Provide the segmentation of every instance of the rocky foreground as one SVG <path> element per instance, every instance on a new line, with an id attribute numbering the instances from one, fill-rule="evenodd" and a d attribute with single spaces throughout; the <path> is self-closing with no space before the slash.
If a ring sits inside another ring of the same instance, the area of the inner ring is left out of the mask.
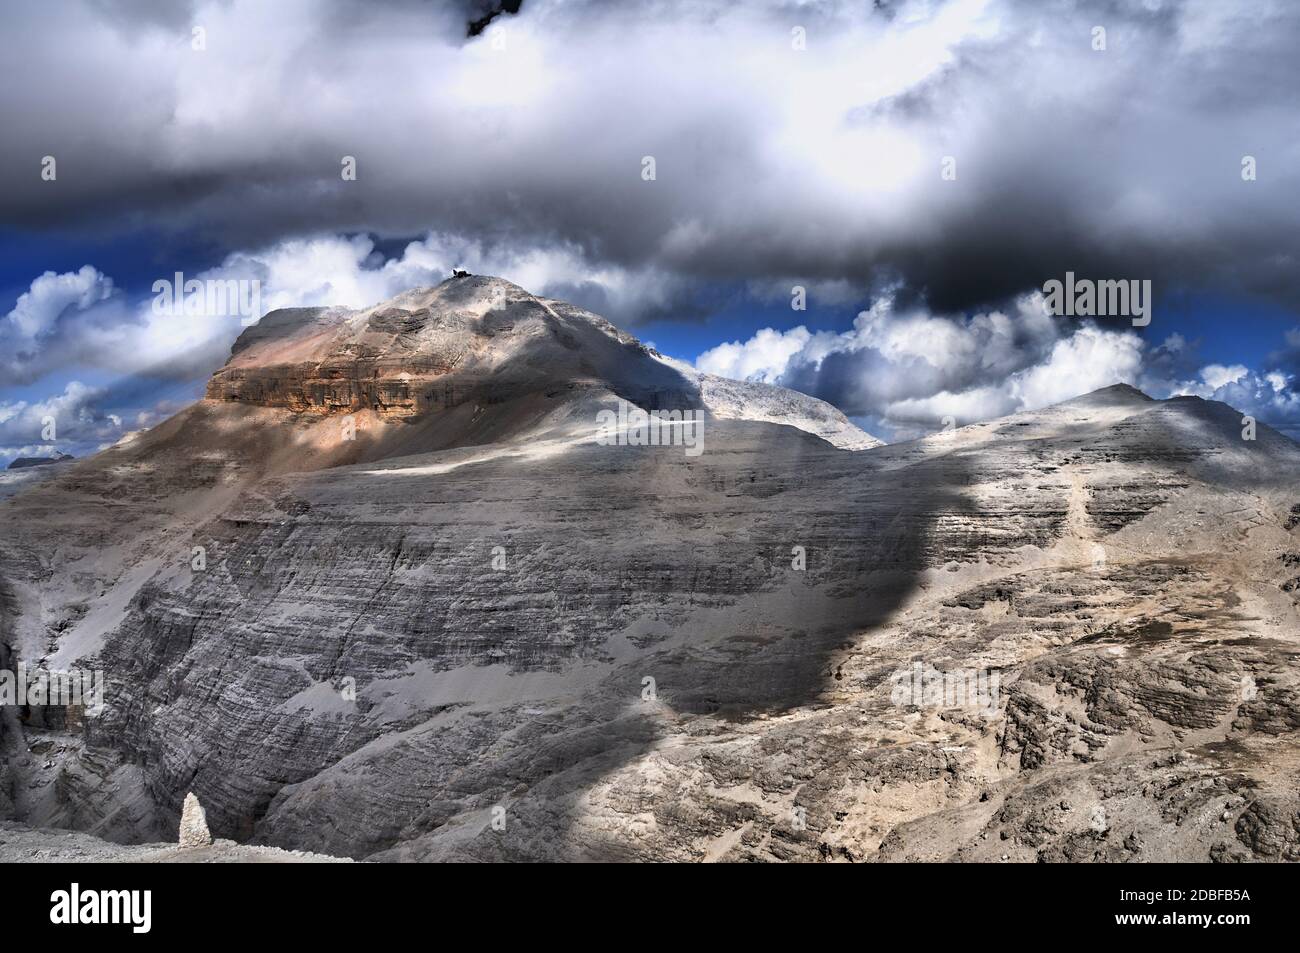
<path id="1" fill-rule="evenodd" d="M 468 277 L 366 309 L 275 312 L 243 335 L 202 401 L 136 440 L 72 465 L 1 503 L 0 594 L 5 662 L 104 670 L 104 710 L 0 709 L 0 859 L 71 828 L 118 851 L 175 838 L 183 797 L 195 791 L 218 839 L 369 860 L 1300 860 L 1300 479 L 1300 446 L 1262 425 L 1251 442 L 1231 408 L 1189 397 L 1160 402 L 1120 385 L 1054 407 L 885 447 L 823 403 L 783 390 L 710 378 L 659 356 L 596 316 L 494 279 Z M 598 415 L 618 402 L 703 413 L 703 450 L 599 443 Z M 912 688 L 942 679 L 977 691 L 931 697 Z"/>

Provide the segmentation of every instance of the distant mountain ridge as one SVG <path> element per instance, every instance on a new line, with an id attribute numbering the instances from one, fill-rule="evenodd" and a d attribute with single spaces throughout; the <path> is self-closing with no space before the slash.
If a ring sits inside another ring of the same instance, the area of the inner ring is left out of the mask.
<path id="1" fill-rule="evenodd" d="M 8 465 L 7 469 L 11 470 L 50 465 L 73 459 L 71 454 L 59 453 L 51 457 L 17 457 Z"/>

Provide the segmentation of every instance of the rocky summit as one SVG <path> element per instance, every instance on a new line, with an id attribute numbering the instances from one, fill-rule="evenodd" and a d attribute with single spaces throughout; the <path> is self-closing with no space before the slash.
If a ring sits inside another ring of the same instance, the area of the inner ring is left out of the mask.
<path id="1" fill-rule="evenodd" d="M 277 310 L 243 333 L 201 400 L 162 424 L 89 458 L 59 464 L 0 503 L 0 668 L 102 672 L 102 699 L 61 703 L 52 696 L 0 707 L 0 857 L 68 856 L 68 830 L 83 857 L 132 860 L 177 842 L 182 816 L 207 820 L 196 850 L 379 860 L 992 861 L 1300 860 L 1300 445 L 1262 425 L 1248 441 L 1237 411 L 1192 397 L 1158 401 L 1122 384 L 1051 407 L 885 447 L 825 403 L 779 388 L 712 377 L 660 355 L 596 315 L 494 278 L 465 276 L 363 309 Z M 698 455 L 671 438 L 695 420 Z"/>

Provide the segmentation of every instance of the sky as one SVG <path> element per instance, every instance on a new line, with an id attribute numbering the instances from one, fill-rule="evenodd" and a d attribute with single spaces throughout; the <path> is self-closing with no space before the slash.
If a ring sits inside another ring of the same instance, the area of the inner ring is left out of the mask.
<path id="1" fill-rule="evenodd" d="M 260 309 L 321 303 L 363 307 L 466 267 L 596 311 L 665 352 L 713 373 L 780 384 L 826 399 L 887 441 L 1045 405 L 1123 380 L 1161 398 L 1182 393 L 1220 400 L 1300 437 L 1300 109 L 1300 5 L 1286 0 L 1094 0 L 804 0 L 608 2 L 423 0 L 54 0 L 5 9 L 0 54 L 0 461 L 59 450 L 82 456 L 163 419 L 198 396 L 244 326 L 237 312 L 159 313 L 153 283 L 184 278 L 260 282 Z M 1048 312 L 1043 287 L 1071 273 L 1083 279 L 1151 282 L 1150 324 L 1135 327 L 1130 315 L 1062 316 Z"/>

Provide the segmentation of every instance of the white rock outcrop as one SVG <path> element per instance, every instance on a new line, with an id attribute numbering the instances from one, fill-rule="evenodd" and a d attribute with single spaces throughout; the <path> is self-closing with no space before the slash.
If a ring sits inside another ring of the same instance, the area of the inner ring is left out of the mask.
<path id="1" fill-rule="evenodd" d="M 206 820 L 205 812 L 197 797 L 193 792 L 188 792 L 184 801 L 179 828 L 179 848 L 190 848 L 210 846 L 213 842 Z"/>

